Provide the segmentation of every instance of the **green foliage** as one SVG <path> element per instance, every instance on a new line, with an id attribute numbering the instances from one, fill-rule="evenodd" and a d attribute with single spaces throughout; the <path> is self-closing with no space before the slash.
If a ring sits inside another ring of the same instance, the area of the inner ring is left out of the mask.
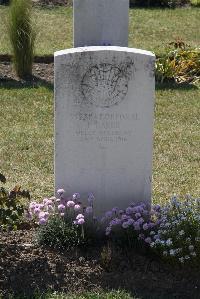
<path id="1" fill-rule="evenodd" d="M 162 57 L 157 59 L 156 64 L 156 78 L 157 82 L 171 81 L 175 81 L 177 83 L 189 83 L 198 84 L 200 81 L 200 48 L 195 49 L 191 49 L 187 47 L 184 43 L 177 43 L 173 43 L 176 48 L 168 51 L 167 54 Z"/>
<path id="2" fill-rule="evenodd" d="M 30 199 L 30 196 L 29 191 L 25 190 L 21 191 L 21 187 L 17 185 L 14 189 L 9 192 L 3 187 L 0 188 L 0 228 L 5 229 L 9 228 L 10 229 L 18 229 L 21 225 L 23 221 L 23 217 L 25 210 L 24 205 L 22 202 L 22 198 Z M 5 183 L 6 182 L 6 178 L 1 174 L 0 173 L 0 178 L 1 182 Z"/>
<path id="3" fill-rule="evenodd" d="M 153 6 L 154 7 L 168 7 L 173 8 L 186 5 L 186 4 L 190 4 L 190 0 L 132 0 L 130 1 L 131 5 L 133 5 L 149 7 Z"/>
<path id="4" fill-rule="evenodd" d="M 47 224 L 39 227 L 37 237 L 38 243 L 41 245 L 46 245 L 55 248 L 62 248 L 68 249 L 73 248 L 83 243 L 83 240 L 81 228 L 71 224 L 60 217 L 57 216 L 59 215 L 55 215 L 50 217 Z"/>
<path id="5" fill-rule="evenodd" d="M 9 36 L 12 49 L 14 66 L 17 74 L 20 78 L 26 78 L 32 74 L 32 68 L 34 53 L 34 49 L 35 33 L 31 24 L 31 16 L 30 18 L 31 10 L 31 0 L 12 0 L 10 7 L 9 20 Z"/>

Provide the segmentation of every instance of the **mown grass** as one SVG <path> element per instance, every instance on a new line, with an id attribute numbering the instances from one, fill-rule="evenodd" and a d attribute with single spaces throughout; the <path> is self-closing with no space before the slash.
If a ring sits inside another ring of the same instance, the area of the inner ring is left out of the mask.
<path id="1" fill-rule="evenodd" d="M 200 20 L 199 16 L 200 12 L 199 8 L 191 7 L 189 8 L 165 9 L 137 9 L 139 8 L 130 9 L 129 16 L 129 46 L 132 47 L 141 48 L 154 51 L 159 55 L 163 53 L 166 44 L 178 38 L 180 38 L 188 44 L 194 47 L 198 46 L 200 38 L 199 30 L 200 26 Z M 72 7 L 62 7 L 52 9 L 44 8 L 34 8 L 33 13 L 33 21 L 34 21 L 37 33 L 36 46 L 36 54 L 44 55 L 47 54 L 52 54 L 57 50 L 72 47 Z M 6 16 L 9 8 L 0 6 L 0 53 L 10 53 L 10 49 L 6 29 Z"/>
<path id="2" fill-rule="evenodd" d="M 53 91 L 43 86 L 36 88 L 0 88 L 0 117 L 1 121 L 0 138 L 1 142 L 0 155 L 1 171 L 8 177 L 8 186 L 11 187 L 15 184 L 20 183 L 26 188 L 30 189 L 33 197 L 38 198 L 53 194 Z M 157 89 L 156 94 L 153 169 L 153 197 L 154 201 L 159 202 L 164 201 L 175 192 L 181 194 L 190 193 L 195 196 L 199 196 L 200 192 L 200 136 L 199 132 L 200 118 L 200 103 L 199 99 L 200 93 L 199 89 L 191 88 L 182 88 L 175 89 L 168 87 L 165 89 Z"/>

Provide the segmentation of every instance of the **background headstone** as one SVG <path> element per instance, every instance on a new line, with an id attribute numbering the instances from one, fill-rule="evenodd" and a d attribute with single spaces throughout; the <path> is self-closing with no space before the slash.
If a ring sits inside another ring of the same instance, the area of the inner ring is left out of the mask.
<path id="1" fill-rule="evenodd" d="M 154 95 L 154 55 L 150 52 L 136 49 L 116 47 L 88 47 L 60 51 L 55 53 L 55 188 L 64 188 L 69 194 L 79 192 L 86 197 L 89 192 L 93 192 L 96 198 L 95 205 L 99 213 L 115 206 L 124 208 L 132 202 L 139 202 L 144 201 L 150 204 L 151 198 L 152 154 Z"/>
<path id="2" fill-rule="evenodd" d="M 129 0 L 74 0 L 74 47 L 93 46 L 109 45 L 112 46 L 119 46 L 128 47 L 128 26 Z"/>

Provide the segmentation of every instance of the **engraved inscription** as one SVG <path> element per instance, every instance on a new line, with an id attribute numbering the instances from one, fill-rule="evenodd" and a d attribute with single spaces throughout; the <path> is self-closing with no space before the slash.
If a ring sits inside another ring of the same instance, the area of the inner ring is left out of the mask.
<path id="1" fill-rule="evenodd" d="M 81 83 L 81 91 L 84 97 L 85 101 L 98 107 L 107 108 L 116 105 L 122 101 L 125 97 L 127 93 L 128 89 L 128 77 L 125 72 L 120 69 L 120 68 L 116 66 L 111 64 L 103 63 L 104 64 L 95 65 L 88 69 L 88 70 L 83 77 Z"/>

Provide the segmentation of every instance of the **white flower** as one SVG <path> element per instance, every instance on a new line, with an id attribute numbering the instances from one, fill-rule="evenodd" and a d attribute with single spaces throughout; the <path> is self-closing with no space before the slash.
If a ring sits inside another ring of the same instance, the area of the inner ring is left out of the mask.
<path id="1" fill-rule="evenodd" d="M 184 257 L 181 257 L 180 259 L 179 257 L 179 261 L 182 263 L 184 263 Z"/>
<path id="2" fill-rule="evenodd" d="M 155 242 L 152 242 L 150 245 L 151 248 L 155 247 Z"/>
<path id="3" fill-rule="evenodd" d="M 184 230 L 180 230 L 182 231 L 179 231 L 179 235 L 182 236 L 185 234 Z"/>
<path id="4" fill-rule="evenodd" d="M 168 228 L 172 225 L 168 222 L 166 224 L 165 222 L 165 227 Z"/>
<path id="5" fill-rule="evenodd" d="M 195 241 L 199 242 L 200 241 L 200 237 L 196 237 L 195 240 Z"/>
<path id="6" fill-rule="evenodd" d="M 169 238 L 166 242 L 167 247 L 168 246 L 171 246 L 173 244 L 171 238 Z"/>
<path id="7" fill-rule="evenodd" d="M 163 255 L 166 256 L 168 255 L 167 251 L 163 251 Z"/>
<path id="8" fill-rule="evenodd" d="M 193 251 L 194 250 L 194 246 L 192 245 L 191 245 L 188 247 L 189 251 Z"/>
<path id="9" fill-rule="evenodd" d="M 175 254 L 175 250 L 174 249 L 170 249 L 169 253 L 170 253 L 171 256 L 174 256 Z"/>
<path id="10" fill-rule="evenodd" d="M 190 256 L 186 255 L 185 258 L 185 260 L 189 260 L 190 258 Z"/>
<path id="11" fill-rule="evenodd" d="M 150 231 L 150 234 L 151 236 L 156 234 L 155 233 L 154 231 Z"/>
<path id="12" fill-rule="evenodd" d="M 194 252 L 190 252 L 190 255 L 196 257 L 196 253 Z"/>
<path id="13" fill-rule="evenodd" d="M 161 239 L 156 239 L 155 242 L 156 246 L 158 243 L 159 245 L 161 241 L 159 240 Z"/>

